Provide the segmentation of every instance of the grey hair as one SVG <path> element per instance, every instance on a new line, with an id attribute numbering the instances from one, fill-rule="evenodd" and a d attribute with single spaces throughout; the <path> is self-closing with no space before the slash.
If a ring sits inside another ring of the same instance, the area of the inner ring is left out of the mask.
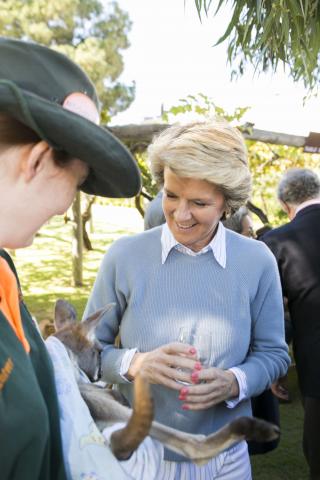
<path id="1" fill-rule="evenodd" d="M 227 228 L 237 233 L 241 234 L 243 229 L 243 227 L 242 223 L 244 218 L 248 215 L 249 215 L 249 211 L 247 207 L 246 206 L 242 206 L 232 215 L 228 218 L 222 222 L 226 228 Z"/>
<path id="2" fill-rule="evenodd" d="M 161 189 L 164 181 L 164 168 L 168 167 L 179 177 L 193 178 L 207 181 L 215 185 L 224 196 L 225 200 L 226 212 L 231 214 L 248 201 L 251 191 L 251 176 L 248 165 L 247 152 L 244 140 L 240 132 L 225 121 L 211 119 L 210 121 L 196 122 L 183 125 L 174 125 L 164 130 L 151 144 L 148 149 L 148 153 L 152 174 Z"/>
<path id="3" fill-rule="evenodd" d="M 319 197 L 320 191 L 320 181 L 318 175 L 310 169 L 295 168 L 287 171 L 282 178 L 278 187 L 278 196 L 279 200 L 286 204 L 297 205 L 309 200 Z"/>

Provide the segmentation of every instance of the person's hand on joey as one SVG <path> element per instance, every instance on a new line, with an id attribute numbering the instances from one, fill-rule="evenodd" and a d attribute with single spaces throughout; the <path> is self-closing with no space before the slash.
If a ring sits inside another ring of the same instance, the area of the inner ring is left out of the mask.
<path id="1" fill-rule="evenodd" d="M 127 376 L 129 380 L 133 380 L 138 373 L 142 375 L 152 384 L 160 384 L 172 389 L 179 391 L 181 390 L 181 382 L 192 383 L 192 373 L 201 370 L 201 365 L 197 358 L 197 353 L 195 348 L 191 345 L 185 344 L 178 342 L 174 342 L 159 347 L 149 352 L 140 353 L 136 353 L 129 368 Z"/>
<path id="2" fill-rule="evenodd" d="M 236 378 L 232 371 L 224 370 L 213 367 L 207 368 L 200 368 L 194 370 L 191 375 L 192 384 L 184 386 L 180 390 L 179 398 L 182 402 L 182 410 L 203 410 L 235 397 L 239 396 L 239 386 Z"/>

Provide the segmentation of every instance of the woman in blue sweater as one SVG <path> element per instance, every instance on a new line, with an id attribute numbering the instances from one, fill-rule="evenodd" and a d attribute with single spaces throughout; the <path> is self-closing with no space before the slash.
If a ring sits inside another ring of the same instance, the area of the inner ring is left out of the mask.
<path id="1" fill-rule="evenodd" d="M 283 312 L 280 282 L 274 258 L 263 244 L 225 229 L 220 220 L 233 212 L 247 201 L 250 193 L 251 181 L 245 145 L 241 134 L 224 122 L 211 121 L 171 127 L 164 131 L 149 147 L 149 156 L 153 174 L 163 192 L 163 210 L 167 221 L 164 225 L 117 241 L 105 255 L 85 312 L 85 316 L 109 302 L 116 302 L 116 308 L 104 318 L 97 330 L 97 336 L 104 348 L 102 356 L 102 378 L 107 382 L 116 384 L 128 400 L 132 402 L 132 384 L 138 371 L 142 372 L 153 386 L 156 419 L 172 427 L 192 433 L 210 434 L 234 418 L 251 414 L 250 397 L 258 395 L 288 370 L 289 358 L 283 332 Z M 242 442 L 221 454 L 204 467 L 196 467 L 177 454 L 166 451 L 159 479 L 190 479 L 251 480 L 251 471 L 246 442 Z M 212 347 L 208 366 L 202 365 L 194 346 L 177 342 L 181 326 L 187 326 L 198 335 L 212 335 Z M 114 341 L 120 332 L 121 348 L 115 348 Z"/>

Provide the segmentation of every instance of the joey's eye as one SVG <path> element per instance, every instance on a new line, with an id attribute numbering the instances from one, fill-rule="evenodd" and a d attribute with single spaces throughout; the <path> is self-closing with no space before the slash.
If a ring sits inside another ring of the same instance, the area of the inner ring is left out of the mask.
<path id="1" fill-rule="evenodd" d="M 194 201 L 194 204 L 199 207 L 204 207 L 207 205 L 203 202 L 199 201 L 195 200 L 197 201 Z"/>

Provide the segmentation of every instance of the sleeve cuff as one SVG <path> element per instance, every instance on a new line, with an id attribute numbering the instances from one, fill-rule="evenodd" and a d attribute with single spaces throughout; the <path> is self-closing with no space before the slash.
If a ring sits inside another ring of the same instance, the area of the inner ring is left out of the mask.
<path id="1" fill-rule="evenodd" d="M 123 356 L 120 367 L 120 371 L 119 373 L 123 380 L 127 383 L 132 383 L 126 376 L 128 372 L 130 365 L 135 354 L 138 350 L 139 349 L 135 348 L 127 351 Z"/>
<path id="2" fill-rule="evenodd" d="M 234 367 L 229 369 L 235 376 L 237 380 L 239 387 L 239 396 L 235 398 L 226 401 L 226 406 L 229 408 L 233 408 L 238 405 L 241 401 L 247 398 L 248 389 L 247 384 L 246 376 L 244 372 L 239 368 L 238 367 Z"/>

